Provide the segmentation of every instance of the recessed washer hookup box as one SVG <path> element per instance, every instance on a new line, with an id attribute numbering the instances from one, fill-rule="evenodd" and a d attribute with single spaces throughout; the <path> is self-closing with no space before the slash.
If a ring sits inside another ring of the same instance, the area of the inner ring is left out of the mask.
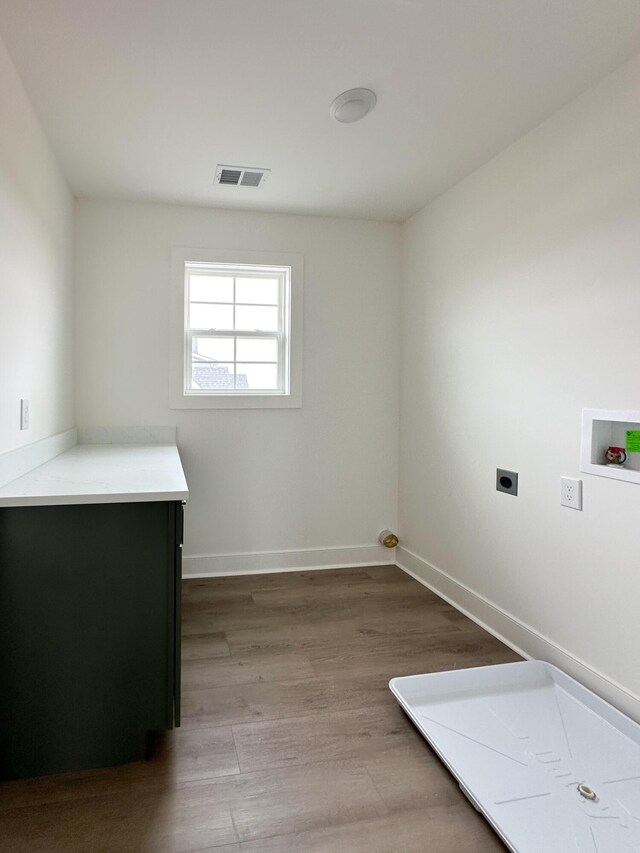
<path id="1" fill-rule="evenodd" d="M 481 812 L 513 853 L 640 853 L 640 726 L 552 665 L 537 660 L 391 679 L 390 688 L 405 711 L 457 780 L 474 806 Z"/>

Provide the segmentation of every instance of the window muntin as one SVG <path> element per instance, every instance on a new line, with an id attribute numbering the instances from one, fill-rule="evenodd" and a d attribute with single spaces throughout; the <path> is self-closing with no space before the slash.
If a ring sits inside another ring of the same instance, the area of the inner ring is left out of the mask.
<path id="1" fill-rule="evenodd" d="M 253 395 L 287 395 L 289 391 L 289 349 L 291 268 L 285 266 L 239 265 L 198 262 L 184 262 L 185 279 L 184 394 L 188 396 Z"/>

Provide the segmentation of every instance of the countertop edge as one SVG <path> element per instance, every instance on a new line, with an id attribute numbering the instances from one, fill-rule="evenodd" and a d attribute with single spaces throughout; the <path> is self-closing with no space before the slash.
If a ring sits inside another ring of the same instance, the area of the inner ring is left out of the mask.
<path id="1" fill-rule="evenodd" d="M 86 504 L 128 503 L 147 502 L 187 501 L 190 493 L 186 490 L 177 492 L 152 492 L 91 494 L 20 496 L 4 498 L 0 496 L 0 508 L 39 506 L 54 506 Z"/>

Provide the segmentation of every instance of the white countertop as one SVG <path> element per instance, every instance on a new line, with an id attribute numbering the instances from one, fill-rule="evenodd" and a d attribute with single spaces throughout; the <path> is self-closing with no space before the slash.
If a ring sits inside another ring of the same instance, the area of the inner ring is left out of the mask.
<path id="1" fill-rule="evenodd" d="M 0 488 L 0 507 L 5 507 L 152 501 L 175 501 L 188 499 L 188 489 L 177 448 L 171 445 L 134 445 L 78 444 L 54 458 Z"/>

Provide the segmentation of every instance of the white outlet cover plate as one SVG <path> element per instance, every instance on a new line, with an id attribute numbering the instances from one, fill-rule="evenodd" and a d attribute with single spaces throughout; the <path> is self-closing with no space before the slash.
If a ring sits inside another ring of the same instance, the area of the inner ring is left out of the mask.
<path id="1" fill-rule="evenodd" d="M 561 505 L 567 507 L 577 510 L 582 510 L 582 480 L 566 477 L 561 477 Z"/>

